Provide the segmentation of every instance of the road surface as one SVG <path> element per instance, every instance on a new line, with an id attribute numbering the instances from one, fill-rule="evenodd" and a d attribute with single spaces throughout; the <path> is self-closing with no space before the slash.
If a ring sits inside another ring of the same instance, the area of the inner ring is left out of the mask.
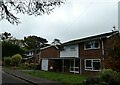
<path id="1" fill-rule="evenodd" d="M 2 85 L 34 85 L 30 83 L 18 78 L 4 72 L 2 72 Z"/>

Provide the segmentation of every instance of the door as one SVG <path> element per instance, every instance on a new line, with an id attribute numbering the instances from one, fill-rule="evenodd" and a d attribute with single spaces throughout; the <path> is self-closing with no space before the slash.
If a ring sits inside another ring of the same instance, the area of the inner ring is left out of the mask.
<path id="1" fill-rule="evenodd" d="M 47 71 L 48 71 L 48 59 L 43 59 L 42 62 L 42 70 Z"/>

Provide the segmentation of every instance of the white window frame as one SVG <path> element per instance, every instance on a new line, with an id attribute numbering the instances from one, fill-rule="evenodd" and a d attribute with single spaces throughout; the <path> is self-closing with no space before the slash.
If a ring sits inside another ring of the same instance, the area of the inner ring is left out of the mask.
<path id="1" fill-rule="evenodd" d="M 84 50 L 97 49 L 101 48 L 100 47 L 100 42 L 98 41 L 88 41 L 90 42 L 85 42 L 84 45 Z M 98 42 L 98 44 L 99 44 L 97 48 L 96 48 L 91 45 L 91 48 L 86 48 L 86 45 L 89 43 L 96 43 L 94 42 Z"/>
<path id="2" fill-rule="evenodd" d="M 101 59 L 86 59 L 85 58 L 84 63 L 85 67 L 84 65 L 85 69 L 85 70 L 90 71 L 102 71 L 100 69 L 98 70 L 94 70 L 93 63 L 94 62 L 96 61 L 94 60 L 98 60 L 95 62 L 100 62 L 100 65 L 101 65 Z M 87 60 L 91 60 L 91 65 L 93 66 L 90 67 L 86 67 L 86 62 Z M 87 68 L 91 68 L 92 69 L 87 69 Z M 100 67 L 101 67 L 101 66 L 100 66 Z"/>
<path id="3" fill-rule="evenodd" d="M 70 63 L 70 72 L 75 73 L 79 73 L 79 68 L 80 67 L 75 65 L 75 67 L 73 64 Z M 70 62 L 73 62 L 75 64 L 76 60 L 74 61 L 74 60 Z M 78 70 L 76 70 L 77 68 Z M 73 66 L 72 67 L 72 65 L 73 65 Z M 72 69 L 73 69 L 73 70 L 72 71 Z"/>

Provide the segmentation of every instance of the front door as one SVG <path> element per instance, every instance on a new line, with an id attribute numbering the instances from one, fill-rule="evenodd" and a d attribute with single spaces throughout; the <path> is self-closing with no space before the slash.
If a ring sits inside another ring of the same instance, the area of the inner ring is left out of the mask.
<path id="1" fill-rule="evenodd" d="M 48 71 L 48 59 L 43 59 L 42 62 L 42 68 L 41 66 L 42 70 L 47 71 Z"/>

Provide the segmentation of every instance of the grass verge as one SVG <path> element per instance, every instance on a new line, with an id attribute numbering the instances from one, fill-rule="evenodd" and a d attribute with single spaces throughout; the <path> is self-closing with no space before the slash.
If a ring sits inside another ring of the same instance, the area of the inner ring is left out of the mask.
<path id="1" fill-rule="evenodd" d="M 83 83 L 83 79 L 84 81 L 86 77 L 82 75 L 78 74 L 72 74 L 66 73 L 54 72 L 50 72 L 46 71 L 48 72 L 44 71 L 34 71 L 36 72 L 32 71 L 24 71 L 24 73 L 34 76 L 43 78 L 51 80 L 58 81 L 62 83 L 77 83 L 75 84 L 79 83 Z"/>

